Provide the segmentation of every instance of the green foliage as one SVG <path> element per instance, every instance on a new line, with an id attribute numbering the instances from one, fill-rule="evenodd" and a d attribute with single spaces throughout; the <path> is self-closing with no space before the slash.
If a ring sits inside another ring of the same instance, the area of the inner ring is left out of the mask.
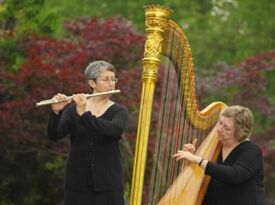
<path id="1" fill-rule="evenodd" d="M 80 5 L 79 0 L 61 0 L 57 2 L 54 0 L 27 0 L 23 1 L 13 0 L 7 0 L 5 4 L 7 5 L 4 13 L 2 12 L 2 18 L 6 19 L 5 28 L 16 28 L 18 33 L 31 32 L 42 33 L 53 36 L 61 39 L 65 34 L 63 23 L 68 20 L 81 16 L 88 17 L 99 17 L 122 16 L 134 22 L 139 30 L 144 31 L 144 11 L 143 7 L 148 4 L 157 4 L 171 7 L 174 11 L 172 19 L 183 27 L 190 41 L 196 66 L 198 66 L 198 71 L 205 69 L 212 69 L 215 63 L 220 61 L 228 63 L 240 62 L 249 56 L 254 55 L 264 50 L 268 51 L 274 49 L 275 45 L 275 40 L 273 36 L 275 32 L 273 20 L 275 17 L 275 2 L 271 0 L 254 1 L 252 0 L 234 0 L 230 1 L 222 0 L 218 1 L 214 0 L 208 1 L 195 0 L 191 1 L 173 0 L 154 0 L 149 2 L 145 0 L 134 1 L 114 0 L 83 0 Z"/>
<path id="2" fill-rule="evenodd" d="M 64 161 L 64 157 L 60 156 L 56 156 L 53 161 L 49 161 L 45 163 L 45 168 L 50 171 L 58 170 L 59 169 L 63 167 Z"/>
<path id="3" fill-rule="evenodd" d="M 0 175 L 1 178 L 0 187 L 1 194 L 0 199 L 0 205 L 13 205 L 17 204 L 24 205 L 38 205 L 55 204 L 55 199 L 51 196 L 62 196 L 63 194 L 61 190 L 63 186 L 62 181 L 63 175 L 59 173 L 63 173 L 63 161 L 60 156 L 47 153 L 35 148 L 33 145 L 28 143 L 18 144 L 15 141 L 9 140 L 4 144 L 0 145 L 1 156 L 0 164 L 1 168 Z M 55 164 L 50 170 L 45 164 Z"/>
<path id="4" fill-rule="evenodd" d="M 14 0 L 5 0 L 0 11 L 0 24 L 2 25 L 0 29 L 0 34 L 1 38 L 0 43 L 0 64 L 4 68 L 8 70 L 16 70 L 25 62 L 25 58 L 26 54 L 21 43 L 23 41 L 22 38 L 34 33 L 39 34 L 43 34 L 52 35 L 61 25 L 55 25 L 55 16 L 51 14 L 46 14 L 43 12 L 44 0 L 26 0 L 22 1 Z"/>
<path id="5" fill-rule="evenodd" d="M 5 200 L 1 200 L 3 201 L 0 201 L 0 205 L 16 205 Z"/>
<path id="6" fill-rule="evenodd" d="M 48 35 L 55 30 L 54 26 L 55 17 L 51 14 L 44 14 L 43 9 L 45 0 L 26 0 L 22 1 L 14 0 L 5 0 L 6 9 L 0 15 L 5 30 L 15 30 L 17 36 L 28 33 L 47 33 Z"/>
<path id="7" fill-rule="evenodd" d="M 246 0 L 238 1 L 234 0 L 230 1 L 208 1 L 201 4 L 199 0 L 194 1 L 186 1 L 174 12 L 183 14 L 175 19 L 180 21 L 183 28 L 186 27 L 186 32 L 192 47 L 195 60 L 195 65 L 202 69 L 213 69 L 213 63 L 221 61 L 231 63 L 240 62 L 249 56 L 257 54 L 261 51 L 274 49 L 275 45 L 275 41 L 273 37 L 274 33 L 273 19 L 275 18 L 275 2 L 270 0 L 256 1 Z"/>
<path id="8" fill-rule="evenodd" d="M 2 62 L 6 64 L 2 66 L 5 68 L 9 68 L 9 70 L 16 71 L 25 61 L 24 52 L 18 43 L 16 39 L 7 39 L 5 40 L 0 40 L 0 63 Z"/>
<path id="9" fill-rule="evenodd" d="M 82 0 L 80 5 L 78 0 L 60 0 L 57 5 L 56 0 L 46 0 L 45 3 L 45 12 L 48 14 L 53 13 L 58 15 L 58 21 L 61 26 L 65 19 L 66 20 L 81 16 L 86 17 L 102 17 L 104 18 L 114 16 L 122 16 L 134 22 L 140 28 L 144 28 L 144 13 L 143 6 L 148 4 L 148 1 L 144 0 L 133 1 L 117 0 L 116 1 L 110 0 Z M 152 3 L 160 4 L 162 2 L 159 0 L 154 0 L 149 3 Z"/>
<path id="10" fill-rule="evenodd" d="M 78 72 L 89 60 L 104 58 L 115 62 L 117 66 L 122 68 L 120 75 L 119 86 L 127 96 L 120 96 L 120 100 L 126 103 L 131 111 L 132 123 L 129 128 L 127 139 L 122 141 L 122 151 L 131 157 L 134 144 L 136 119 L 138 114 L 140 71 L 127 69 L 136 66 L 141 58 L 142 46 L 140 39 L 129 44 L 125 43 L 127 38 L 120 31 L 132 27 L 126 19 L 119 18 L 123 24 L 115 28 L 115 32 L 109 32 L 93 26 L 91 21 L 89 27 L 84 28 L 86 34 L 82 36 L 77 33 L 90 17 L 104 17 L 121 16 L 131 20 L 140 31 L 144 32 L 144 11 L 143 6 L 150 3 L 146 0 L 130 1 L 119 0 L 115 1 L 111 0 L 44 0 L 4 0 L 0 6 L 0 109 L 1 113 L 0 120 L 1 137 L 0 142 L 1 159 L 0 184 L 0 205 L 29 204 L 55 204 L 53 198 L 62 198 L 62 184 L 55 184 L 62 181 L 63 172 L 62 165 L 64 160 L 62 156 L 54 154 L 45 154 L 43 150 L 53 150 L 62 153 L 67 152 L 62 143 L 54 146 L 45 142 L 46 119 L 47 111 L 42 109 L 38 112 L 33 107 L 34 102 L 39 99 L 44 99 L 52 95 L 56 90 L 70 93 L 74 89 L 83 89 Z M 274 133 L 274 115 L 266 113 L 271 112 L 275 101 L 274 87 L 275 79 L 274 67 L 265 67 L 256 80 L 260 80 L 259 89 L 262 85 L 263 90 L 253 90 L 249 84 L 240 84 L 230 78 L 217 85 L 211 86 L 211 82 L 217 82 L 217 74 L 239 69 L 238 63 L 263 51 L 274 50 L 275 46 L 274 32 L 275 4 L 274 0 L 234 0 L 230 1 L 222 0 L 203 1 L 199 0 L 152 0 L 150 4 L 158 4 L 171 7 L 174 11 L 172 19 L 182 27 L 187 35 L 192 48 L 196 68 L 202 77 L 199 81 L 199 99 L 204 105 L 217 100 L 222 100 L 228 104 L 235 103 L 246 104 L 252 107 L 256 112 L 257 125 L 255 131 L 264 139 L 270 140 Z M 126 177 L 130 179 L 132 158 L 125 157 L 125 163 Z M 274 191 L 274 174 L 269 174 L 270 180 L 265 181 L 271 195 Z M 266 156 L 273 156 L 274 145 L 263 143 L 266 148 Z M 273 157 L 267 158 L 267 170 L 272 170 Z M 21 145 L 17 144 L 18 140 L 22 141 L 29 140 L 35 144 Z M 18 75 L 1 75 L 2 70 L 9 70 Z M 92 47 L 98 43 L 105 48 L 102 56 L 99 47 Z M 105 40 L 100 40 L 96 31 L 100 31 Z M 129 195 L 127 185 L 125 195 L 127 199 Z M 10 169 L 6 164 L 10 164 L 15 170 Z M 249 76 L 242 81 L 248 83 Z M 6 194 L 15 192 L 17 196 Z M 248 67 L 254 67 L 246 61 Z M 130 36 L 138 33 L 133 31 Z M 205 84 L 209 90 L 205 90 Z M 260 64 L 268 59 L 264 59 Z M 71 78 L 73 72 L 75 76 Z"/>

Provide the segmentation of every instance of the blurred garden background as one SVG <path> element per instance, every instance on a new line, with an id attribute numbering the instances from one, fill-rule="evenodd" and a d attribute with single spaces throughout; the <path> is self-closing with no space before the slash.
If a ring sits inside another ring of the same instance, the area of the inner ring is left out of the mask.
<path id="1" fill-rule="evenodd" d="M 228 104 L 239 104 L 250 107 L 255 114 L 256 122 L 252 139 L 261 146 L 265 159 L 265 185 L 269 205 L 275 205 L 275 0 L 155 0 L 149 1 L 141 0 L 0 0 L 0 205 L 63 205 L 63 186 L 64 164 L 69 145 L 67 140 L 51 143 L 46 136 L 46 130 L 49 107 L 35 107 L 36 102 L 49 98 L 59 91 L 68 94 L 88 91 L 83 75 L 83 70 L 91 60 L 105 59 L 117 66 L 119 82 L 117 86 L 123 94 L 115 96 L 116 100 L 126 105 L 130 112 L 130 125 L 121 143 L 121 147 L 126 179 L 125 198 L 128 199 L 131 179 L 140 92 L 143 50 L 145 40 L 144 5 L 157 4 L 170 7 L 174 11 L 172 19 L 182 27 L 189 40 L 193 52 L 199 105 L 201 110 L 212 101 L 222 101 Z"/>

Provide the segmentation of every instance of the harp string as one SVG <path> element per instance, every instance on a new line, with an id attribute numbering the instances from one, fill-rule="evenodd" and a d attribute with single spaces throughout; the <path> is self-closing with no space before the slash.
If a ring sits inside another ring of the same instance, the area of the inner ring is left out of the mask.
<path id="1" fill-rule="evenodd" d="M 171 107 L 168 106 L 169 102 L 168 101 L 170 93 L 169 92 L 167 96 L 166 90 L 170 88 L 167 87 L 171 87 L 171 83 L 169 86 L 169 82 L 174 82 L 170 78 L 169 68 L 167 69 L 169 62 L 165 60 L 163 66 L 160 66 L 160 70 L 159 72 L 162 77 L 159 78 L 158 84 L 157 88 L 161 87 L 160 92 L 161 92 L 160 97 L 155 95 L 156 102 L 160 105 L 160 110 L 156 113 L 159 113 L 159 116 L 155 115 L 154 119 L 158 119 L 158 123 L 155 129 L 157 131 L 156 136 L 156 143 L 153 161 L 156 163 L 152 170 L 149 194 L 149 204 L 151 204 L 157 200 L 161 190 L 162 184 L 161 176 L 164 175 L 165 167 L 162 167 L 164 161 L 166 160 L 164 154 L 167 149 L 166 145 L 168 138 L 163 135 L 167 135 L 167 128 L 169 117 L 168 113 L 171 113 Z M 162 108 L 166 106 L 166 110 Z"/>
<path id="2" fill-rule="evenodd" d="M 175 162 L 172 158 L 172 155 L 186 143 L 192 141 L 194 137 L 198 138 L 198 146 L 202 142 L 207 135 L 208 130 L 201 130 L 194 127 L 188 118 L 187 109 L 187 103 L 195 97 L 191 95 L 184 96 L 183 92 L 192 93 L 191 86 L 194 82 L 189 78 L 193 75 L 190 70 L 185 70 L 184 52 L 183 47 L 177 32 L 172 28 L 167 34 L 168 44 L 165 52 L 171 56 L 164 56 L 163 55 L 159 73 L 159 82 L 156 84 L 161 87 L 159 96 L 155 96 L 156 101 L 160 106 L 160 110 L 157 111 L 158 116 L 152 118 L 157 120 L 157 126 L 153 129 L 156 136 L 149 138 L 155 138 L 155 147 L 149 192 L 146 204 L 156 204 L 165 193 L 177 177 L 184 166 L 182 163 Z M 180 58 L 179 63 L 175 64 L 175 58 Z"/>
<path id="3" fill-rule="evenodd" d="M 166 181 L 165 188 L 161 193 L 162 196 L 165 193 L 167 189 L 173 181 L 177 174 L 176 172 L 176 168 L 177 164 L 175 164 L 175 162 L 171 157 L 175 151 L 181 147 L 181 139 L 179 136 L 179 130 L 181 130 L 181 121 L 185 119 L 184 118 L 181 112 L 182 108 L 183 100 L 182 90 L 183 92 L 181 78 L 179 78 L 180 72 L 179 73 L 180 70 L 176 68 L 178 66 L 171 62 L 169 68 L 168 68 L 174 77 L 173 81 L 172 81 L 175 85 L 173 86 L 177 89 L 173 89 L 173 98 L 171 102 L 171 106 L 175 109 L 170 111 L 174 113 L 174 120 L 172 117 L 170 122 L 171 126 L 169 126 L 171 130 L 171 132 L 169 136 L 168 136 L 171 140 L 171 148 L 168 156 L 167 156 L 169 160 L 169 164 L 167 166 L 167 172 L 166 177 L 164 181 Z M 178 39 L 170 32 L 169 34 L 172 47 L 170 48 L 172 55 L 178 55 L 177 48 L 175 47 L 179 45 Z M 172 92 L 169 90 L 165 91 L 168 92 Z"/>
<path id="4" fill-rule="evenodd" d="M 160 73 L 161 95 L 159 102 L 161 108 L 159 112 L 157 128 L 152 128 L 157 130 L 157 135 L 154 159 L 155 165 L 152 170 L 150 187 L 149 202 L 148 204 L 156 204 L 157 200 L 163 195 L 176 176 L 180 166 L 177 162 L 176 166 L 174 161 L 171 157 L 179 147 L 182 147 L 183 142 L 181 135 L 183 129 L 183 125 L 187 124 L 184 116 L 186 112 L 183 103 L 183 95 L 182 78 L 179 78 L 174 64 L 169 59 L 164 57 L 164 62 L 160 69 Z M 168 36 L 170 43 L 168 49 L 171 50 L 173 56 L 177 55 L 175 47 L 179 44 L 178 39 L 170 32 Z M 155 97 L 157 100 L 158 96 Z"/>
<path id="5" fill-rule="evenodd" d="M 167 59 L 166 57 L 164 65 L 165 64 L 164 68 L 166 69 L 168 74 L 167 77 L 165 75 L 165 81 L 168 86 L 165 87 L 164 93 L 166 96 L 167 100 L 167 104 L 164 104 L 162 109 L 164 109 L 169 108 L 167 113 L 168 114 L 164 116 L 165 121 L 164 121 L 166 128 L 165 126 L 165 131 L 163 136 L 166 140 L 165 145 L 164 143 L 165 148 L 163 154 L 163 164 L 164 164 L 161 177 L 160 176 L 161 184 L 159 194 L 158 198 L 159 197 L 164 193 L 169 185 L 169 183 L 168 179 L 169 179 L 171 175 L 170 170 L 172 160 L 171 159 L 171 155 L 170 155 L 173 151 L 174 145 L 173 147 L 174 138 L 173 129 L 175 124 L 179 122 L 177 122 L 176 111 L 176 107 L 175 103 L 177 99 L 178 88 L 179 88 L 177 84 L 178 79 L 177 78 L 174 67 L 173 62 L 170 62 L 168 58 Z M 177 40 L 171 35 L 169 35 L 171 39 L 171 44 L 172 46 L 176 43 L 173 41 Z M 176 51 L 171 48 L 170 48 L 173 53 L 174 52 Z"/>

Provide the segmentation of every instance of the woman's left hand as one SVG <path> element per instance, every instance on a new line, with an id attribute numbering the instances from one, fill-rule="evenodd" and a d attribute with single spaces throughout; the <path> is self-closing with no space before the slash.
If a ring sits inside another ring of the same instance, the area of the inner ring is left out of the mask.
<path id="1" fill-rule="evenodd" d="M 188 151 L 192 153 L 195 153 L 196 149 L 197 142 L 197 138 L 196 138 L 192 141 L 192 145 L 191 143 L 184 144 L 183 151 Z"/>

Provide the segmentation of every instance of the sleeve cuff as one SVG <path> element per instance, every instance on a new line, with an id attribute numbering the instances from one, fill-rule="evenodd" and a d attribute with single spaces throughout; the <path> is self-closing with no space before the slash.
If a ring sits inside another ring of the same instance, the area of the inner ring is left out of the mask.
<path id="1" fill-rule="evenodd" d="M 86 123 L 86 119 L 93 114 L 89 111 L 88 111 L 86 112 L 80 116 L 79 117 L 79 121 L 81 124 L 85 124 Z"/>
<path id="2" fill-rule="evenodd" d="M 206 175 L 210 175 L 211 173 L 212 168 L 213 170 L 214 163 L 210 161 L 208 161 L 205 169 L 205 173 Z"/>

